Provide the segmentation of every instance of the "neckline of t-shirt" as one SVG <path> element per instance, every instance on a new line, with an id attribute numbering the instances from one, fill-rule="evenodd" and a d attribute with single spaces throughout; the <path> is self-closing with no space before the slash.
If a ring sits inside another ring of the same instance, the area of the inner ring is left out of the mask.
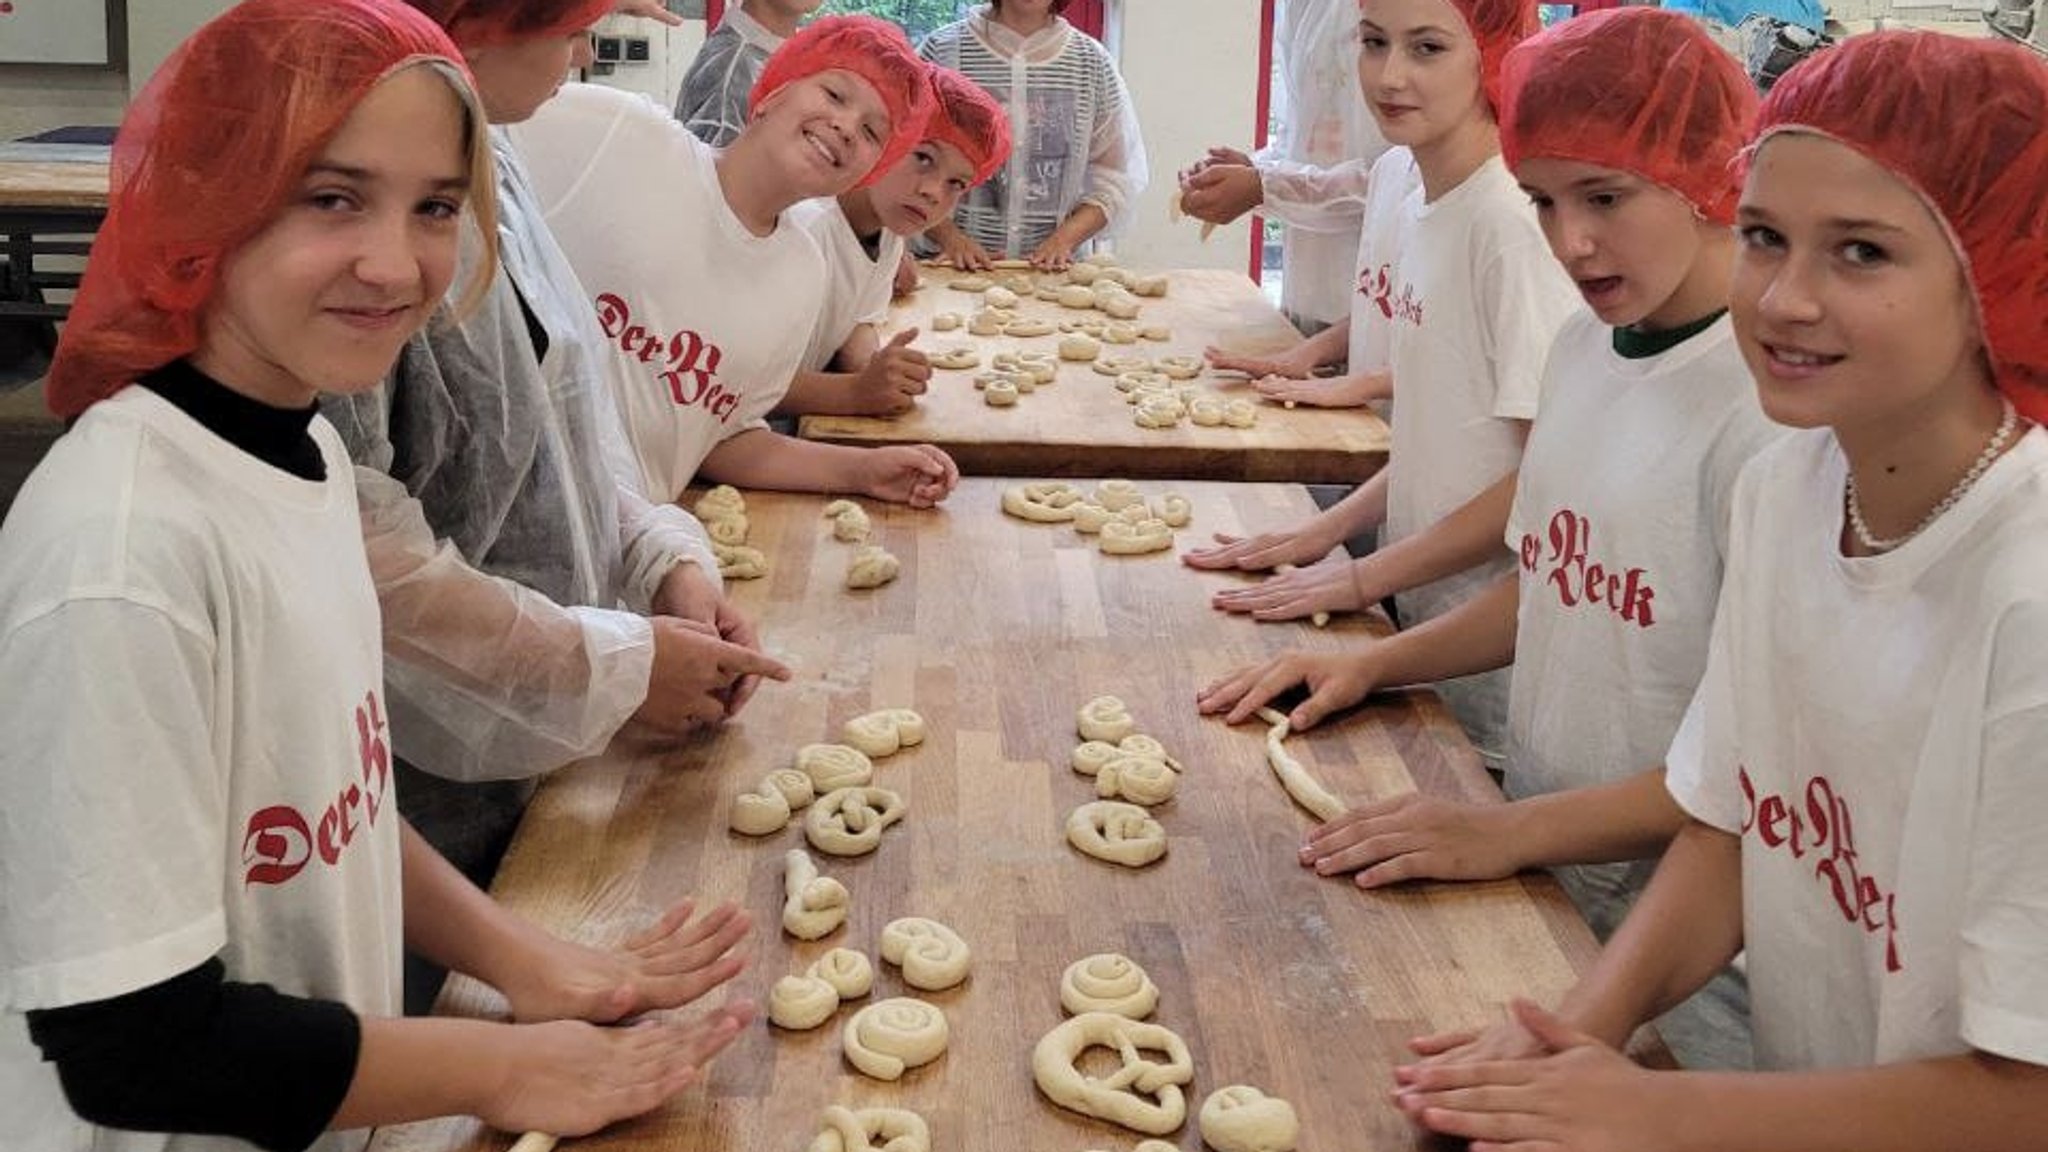
<path id="1" fill-rule="evenodd" d="M 1073 31 L 1073 26 L 1061 16 L 1055 15 L 1044 29 L 1026 36 L 1001 24 L 995 17 L 991 6 L 986 6 L 963 22 L 969 32 L 978 39 L 989 51 L 1006 60 L 1022 59 L 1025 64 L 1047 63 L 1065 49 L 1067 35 Z M 1038 52 L 1048 53 L 1044 60 L 1032 60 L 1027 57 Z"/>
<path id="2" fill-rule="evenodd" d="M 686 132 L 682 135 L 699 146 L 704 162 L 698 166 L 698 178 L 714 210 L 711 215 L 718 228 L 729 237 L 748 245 L 765 245 L 779 242 L 792 226 L 790 209 L 786 208 L 777 214 L 774 228 L 766 236 L 753 233 L 739 217 L 725 195 L 718 175 L 716 150 Z"/>
<path id="3" fill-rule="evenodd" d="M 204 467 L 221 474 L 237 493 L 245 493 L 304 512 L 323 513 L 331 509 L 339 481 L 353 463 L 344 456 L 337 460 L 328 449 L 333 440 L 322 416 L 314 415 L 309 430 L 327 463 L 328 477 L 323 480 L 310 480 L 289 474 L 249 454 L 147 387 L 129 386 L 87 412 L 105 409 L 105 417 L 134 421 L 174 441 Z"/>
<path id="4" fill-rule="evenodd" d="M 1731 319 L 1724 310 L 1713 321 L 1664 351 L 1640 358 L 1623 357 L 1613 346 L 1614 329 L 1603 324 L 1599 325 L 1610 369 L 1617 375 L 1640 380 L 1663 376 L 1684 370 L 1714 354 L 1733 345 L 1734 339 Z M 1753 382 L 1747 378 L 1745 369 L 1745 385 L 1753 388 Z"/>
<path id="5" fill-rule="evenodd" d="M 1456 185 L 1432 201 L 1427 198 L 1427 190 L 1418 178 L 1415 190 L 1420 202 L 1416 217 L 1420 221 L 1462 210 L 1481 201 L 1494 184 L 1502 182 L 1519 197 L 1520 193 L 1507 169 L 1502 155 L 1496 151 Z"/>
<path id="6" fill-rule="evenodd" d="M 1963 497 L 1924 530 L 1893 550 L 1866 557 L 1843 556 L 1839 547 L 1846 525 L 1845 488 L 1848 461 L 1831 433 L 1827 435 L 1827 454 L 1824 472 L 1829 490 L 1835 494 L 1826 549 L 1840 578 L 1853 588 L 1876 589 L 1911 582 L 1948 555 L 1965 535 L 2003 499 L 2005 493 L 2035 471 L 2048 469 L 2048 431 L 2035 425 L 1991 465 Z"/>

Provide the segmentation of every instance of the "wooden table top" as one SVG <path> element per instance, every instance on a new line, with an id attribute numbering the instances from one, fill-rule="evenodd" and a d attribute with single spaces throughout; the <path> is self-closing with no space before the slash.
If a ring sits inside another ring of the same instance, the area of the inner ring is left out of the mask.
<path id="1" fill-rule="evenodd" d="M 0 151 L 0 209 L 105 210 L 109 197 L 109 169 L 105 147 L 12 145 Z"/>
<path id="2" fill-rule="evenodd" d="M 1390 441 L 1387 425 L 1366 410 L 1293 409 L 1260 402 L 1258 423 L 1250 430 L 1187 424 L 1166 430 L 1141 429 L 1109 379 L 1084 364 L 1062 364 L 1055 384 L 1021 398 L 1014 408 L 990 408 L 971 384 L 976 370 L 939 370 L 917 409 L 898 419 L 820 416 L 803 417 L 799 433 L 806 438 L 856 445 L 929 442 L 948 450 L 968 475 L 1114 476 L 1325 483 L 1362 482 L 1384 465 Z M 1168 296 L 1143 300 L 1139 323 L 1166 323 L 1171 341 L 1103 346 L 1103 355 L 1199 355 L 1209 344 L 1251 354 L 1278 352 L 1300 337 L 1248 278 L 1232 271 L 1172 271 Z M 925 268 L 926 286 L 892 308 L 889 331 L 919 327 L 918 347 L 930 351 L 956 345 L 973 346 L 986 366 L 995 353 L 1015 349 L 1054 351 L 1060 334 L 1035 338 L 973 337 L 961 329 L 939 334 L 930 327 L 933 314 L 951 311 L 970 316 L 980 305 L 980 297 L 946 287 L 958 274 L 949 269 Z M 1228 396 L 1257 397 L 1243 378 L 1207 374 L 1190 384 Z M 1025 301 L 1019 314 L 1058 320 L 1101 314 L 1067 310 L 1046 301 Z"/>
<path id="3" fill-rule="evenodd" d="M 840 1027 L 860 1001 L 814 1032 L 786 1033 L 760 1021 L 715 1063 L 708 1081 L 659 1113 L 562 1146 L 578 1152 L 806 1148 L 825 1104 L 908 1106 L 930 1121 L 936 1148 L 974 1152 L 1130 1147 L 1136 1135 L 1056 1108 L 1036 1093 L 1029 1069 L 1033 1044 L 1062 1020 L 1057 989 L 1065 965 L 1091 953 L 1121 950 L 1143 966 L 1163 992 L 1154 1020 L 1179 1032 L 1195 1055 L 1187 1125 L 1170 1140 L 1182 1150 L 1200 1146 L 1193 1114 L 1211 1090 L 1250 1082 L 1296 1106 L 1306 1150 L 1394 1152 L 1428 1147 L 1389 1104 L 1390 1071 L 1412 1034 L 1492 1021 L 1517 994 L 1553 1001 L 1593 957 L 1594 939 L 1547 876 L 1371 893 L 1303 871 L 1293 857 L 1310 823 L 1285 797 L 1263 761 L 1263 724 L 1234 729 L 1194 713 L 1195 686 L 1230 667 L 1295 645 L 1326 649 L 1360 641 L 1368 623 L 1262 625 L 1211 611 L 1206 597 L 1228 577 L 1186 570 L 1173 555 L 1101 556 L 1066 525 L 1029 524 L 998 512 L 1000 481 L 970 479 L 938 513 L 869 504 L 879 541 L 903 561 L 900 580 L 868 593 L 842 588 L 848 546 L 831 540 L 818 497 L 750 494 L 751 542 L 772 557 L 767 579 L 732 585 L 796 680 L 766 686 L 733 725 L 668 757 L 610 755 L 558 773 L 540 789 L 493 887 L 498 898 L 556 932 L 612 940 L 681 896 L 741 900 L 757 919 L 756 961 L 734 986 L 761 1002 L 773 982 L 840 944 L 876 958 L 875 998 L 906 994 L 898 971 L 875 957 L 880 928 L 901 915 L 934 917 L 960 932 L 975 953 L 966 985 L 923 997 L 943 1007 L 953 1032 L 949 1052 L 891 1085 L 856 1074 L 840 1056 Z M 729 803 L 808 742 L 835 740 L 844 720 L 881 706 L 917 708 L 930 725 L 925 743 L 878 762 L 875 783 L 901 792 L 909 812 L 872 855 L 848 861 L 812 853 L 853 894 L 850 922 L 823 941 L 802 944 L 780 932 L 783 852 L 803 843 L 798 827 L 756 841 L 726 831 Z M 1069 769 L 1078 706 L 1105 692 L 1123 696 L 1141 725 L 1186 764 L 1179 795 L 1155 812 L 1171 836 L 1168 856 L 1135 872 L 1080 856 L 1062 838 L 1066 813 L 1095 796 L 1090 780 Z M 1355 803 L 1415 789 L 1481 801 L 1499 796 L 1432 692 L 1380 698 L 1342 722 L 1291 739 L 1288 746 L 1333 791 Z M 1297 486 L 1174 484 L 1195 506 L 1180 543 L 1297 519 L 1312 509 Z M 458 1118 L 383 1130 L 375 1152 L 501 1152 L 513 1137 Z M 441 1009 L 467 1015 L 501 1015 L 498 997 L 465 978 L 451 983 Z"/>

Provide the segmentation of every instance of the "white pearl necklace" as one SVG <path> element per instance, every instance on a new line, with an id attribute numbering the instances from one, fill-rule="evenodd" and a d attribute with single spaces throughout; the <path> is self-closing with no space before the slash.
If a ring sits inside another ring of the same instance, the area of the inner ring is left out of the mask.
<path id="1" fill-rule="evenodd" d="M 1888 552 L 1899 547 L 1919 534 L 1961 500 L 2001 454 L 2018 426 L 2018 414 L 2010 401 L 2002 398 L 2003 417 L 1990 439 L 1970 467 L 1932 509 L 1910 530 L 1896 537 L 1880 538 L 1871 532 L 1862 514 L 1853 469 L 1849 471 L 1846 481 L 1846 497 L 1848 517 L 1855 538 L 1862 547 L 1874 553 Z"/>

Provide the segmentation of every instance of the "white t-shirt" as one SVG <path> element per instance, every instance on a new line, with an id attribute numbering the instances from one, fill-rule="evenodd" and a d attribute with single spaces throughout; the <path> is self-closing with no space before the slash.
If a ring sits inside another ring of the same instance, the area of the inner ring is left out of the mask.
<path id="1" fill-rule="evenodd" d="M 1520 558 L 1519 622 L 1511 691 L 1506 791 L 1519 798 L 1609 783 L 1660 765 L 1703 671 L 1725 554 L 1728 515 L 1735 480 L 1745 462 L 1785 431 L 1764 416 L 1727 316 L 1659 355 L 1629 360 L 1613 350 L 1613 329 L 1585 310 L 1568 321 L 1549 357 L 1540 414 L 1528 440 L 1505 538 Z M 1655 865 L 1647 862 L 1559 870 L 1575 901 L 1603 938 L 1614 929 Z"/>
<path id="2" fill-rule="evenodd" d="M 571 84 L 510 134 L 524 155 L 549 226 L 594 303 L 608 353 L 608 370 L 649 495 L 672 500 L 687 486 L 705 456 L 726 437 L 763 424 L 800 366 L 806 341 L 791 338 L 792 330 L 808 333 L 823 307 L 826 289 L 824 259 L 808 235 L 785 217 L 766 238 L 751 234 L 728 205 L 718 184 L 714 152 L 644 96 L 592 85 Z"/>
<path id="3" fill-rule="evenodd" d="M 1411 162 L 1405 149 L 1390 149 L 1374 169 L 1355 309 L 1377 311 L 1388 326 L 1388 359 L 1395 385 L 1387 517 L 1380 546 L 1396 543 L 1429 527 L 1516 468 L 1521 458 L 1522 423 L 1536 416 L 1546 356 L 1565 320 L 1582 305 L 1575 287 L 1551 255 L 1529 201 L 1497 154 L 1459 185 L 1427 204 L 1418 177 L 1390 218 L 1382 214 L 1380 174 Z M 1503 755 L 1508 683 L 1504 670 L 1440 684 L 1447 702 L 1489 761 Z M 1514 569 L 1513 557 L 1505 550 L 1497 559 L 1396 596 L 1405 627 L 1440 616 Z"/>
<path id="4" fill-rule="evenodd" d="M 828 279 L 825 301 L 805 354 L 803 368 L 822 371 L 859 324 L 880 325 L 886 322 L 894 290 L 894 278 L 906 247 L 904 238 L 886 229 L 881 230 L 877 256 L 870 258 L 836 198 L 822 198 L 799 202 L 785 216 L 811 236 L 823 255 Z"/>
<path id="5" fill-rule="evenodd" d="M 1391 310 L 1377 306 L 1377 297 L 1372 293 L 1399 264 L 1410 226 L 1404 205 L 1421 195 L 1421 176 L 1411 152 L 1403 146 L 1388 149 L 1371 167 L 1364 203 L 1359 247 L 1354 256 L 1354 274 L 1348 293 L 1349 306 L 1348 372 L 1357 373 L 1386 370 L 1391 364 Z"/>
<path id="6" fill-rule="evenodd" d="M 31 475 L 0 531 L 0 665 L 13 671 L 0 706 L 0 994 L 0 1107 L 10 1148 L 208 1151 L 247 1147 L 236 1140 L 96 1131 L 66 1106 L 54 1071 L 28 1039 L 23 1012 L 97 1001 L 158 984 L 219 955 L 230 981 L 268 983 L 286 994 L 337 1000 L 368 1016 L 400 1011 L 400 840 L 382 692 L 378 605 L 364 558 L 349 456 L 323 418 L 311 425 L 328 470 L 323 483 L 294 478 L 236 449 L 139 385 L 92 407 Z M 320 1150 L 360 1147 L 368 1133 L 323 1137 Z"/>
<path id="7" fill-rule="evenodd" d="M 2048 432 L 2033 429 L 1928 529 L 1887 555 L 1849 559 L 1840 555 L 1846 462 L 1829 430 L 1799 432 L 1759 454 L 1736 485 L 1727 569 L 1703 682 L 1669 754 L 1669 788 L 1696 818 L 1741 837 L 1744 926 L 1759 1067 L 1786 1069 L 1857 1067 L 1948 1055 L 1974 1048 L 2034 1064 L 2048 1064 L 2048 778 L 2041 763 L 2048 736 Z"/>

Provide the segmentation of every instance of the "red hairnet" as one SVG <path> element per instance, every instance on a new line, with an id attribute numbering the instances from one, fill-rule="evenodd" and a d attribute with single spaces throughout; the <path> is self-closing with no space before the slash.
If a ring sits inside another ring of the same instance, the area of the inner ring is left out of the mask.
<path id="1" fill-rule="evenodd" d="M 441 25 L 460 46 L 471 48 L 524 40 L 564 36 L 590 26 L 613 10 L 615 0 L 406 0 Z"/>
<path id="2" fill-rule="evenodd" d="M 929 80 L 936 103 L 923 138 L 948 144 L 959 150 L 975 168 L 972 184 L 978 185 L 988 179 L 1009 159 L 1012 143 L 1007 111 L 988 92 L 959 72 L 934 65 L 929 67 Z"/>
<path id="3" fill-rule="evenodd" d="M 245 0 L 200 29 L 168 59 L 125 114 L 113 150 L 109 207 L 57 350 L 46 390 L 53 412 L 68 419 L 146 373 L 198 349 L 203 317 L 229 255 L 267 228 L 297 190 L 308 166 L 368 92 L 396 69 L 429 57 L 461 71 L 456 48 L 434 22 L 393 0 Z M 481 137 L 481 119 L 471 99 L 471 117 Z"/>
<path id="4" fill-rule="evenodd" d="M 875 88 L 890 116 L 890 131 L 878 160 L 859 183 L 864 187 L 880 177 L 922 140 L 932 108 L 933 94 L 926 77 L 927 64 L 915 55 L 900 26 L 878 18 L 858 15 L 838 15 L 816 18 L 787 40 L 768 60 L 750 94 L 748 117 L 754 116 L 763 102 L 787 84 L 832 69 L 856 74 Z"/>
<path id="5" fill-rule="evenodd" d="M 1942 220 L 1969 275 L 1995 383 L 2027 417 L 2048 421 L 2048 67 L 2022 47 L 1995 39 L 1971 39 L 1930 32 L 1892 31 L 1854 37 L 1793 67 L 1772 89 L 1759 113 L 1759 144 L 1779 132 L 1807 130 L 1837 140 L 1886 168 L 1918 192 Z"/>
<path id="6" fill-rule="evenodd" d="M 1733 56 L 1718 46 L 1696 20 L 1677 12 L 1653 8 L 1629 7 L 1595 12 L 1563 22 L 1519 45 L 1507 55 L 1502 72 L 1501 144 L 1507 165 L 1515 170 L 1526 157 L 1549 157 L 1627 171 L 1668 189 L 1687 200 L 1702 217 L 1721 224 L 1732 224 L 1740 187 L 1735 165 L 1754 125 L 1758 101 L 1753 84 Z"/>

